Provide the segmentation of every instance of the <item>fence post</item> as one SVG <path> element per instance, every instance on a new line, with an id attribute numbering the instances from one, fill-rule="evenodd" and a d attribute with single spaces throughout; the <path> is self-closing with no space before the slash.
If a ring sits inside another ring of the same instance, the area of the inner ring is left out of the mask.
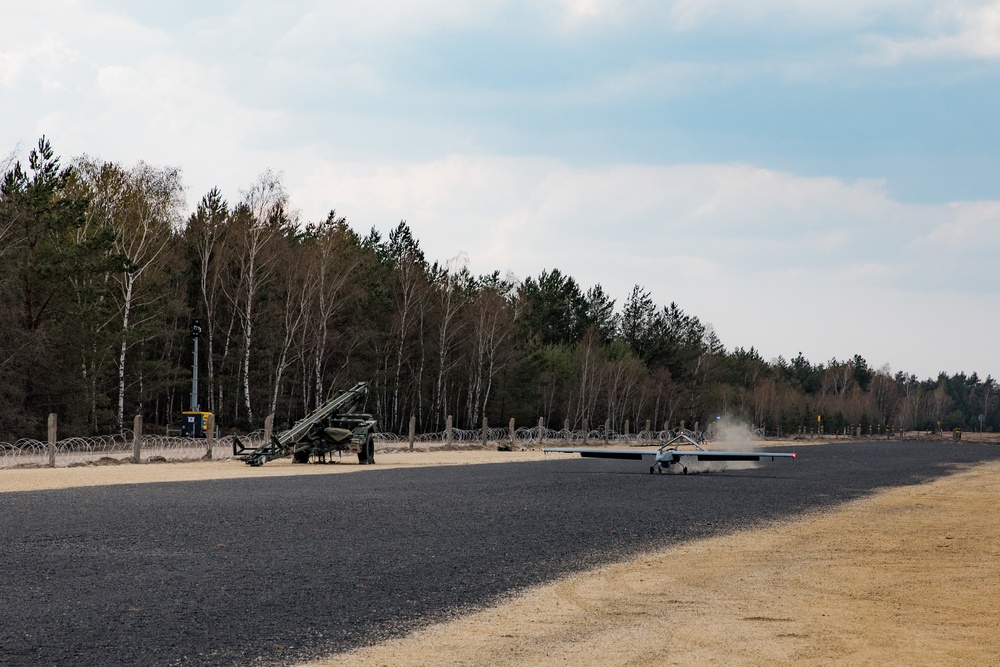
<path id="1" fill-rule="evenodd" d="M 539 417 L 538 424 L 538 439 L 541 443 L 543 440 L 544 418 Z"/>
<path id="2" fill-rule="evenodd" d="M 273 426 L 274 414 L 272 413 L 265 418 L 264 423 L 264 443 L 270 443 L 273 430 Z"/>
<path id="3" fill-rule="evenodd" d="M 512 446 L 514 442 L 515 428 L 515 419 L 512 417 L 509 422 L 509 437 Z"/>
<path id="4" fill-rule="evenodd" d="M 604 426 L 604 440 L 606 446 L 609 442 L 609 436 L 610 420 L 606 420 Z"/>
<path id="5" fill-rule="evenodd" d="M 564 441 L 569 439 L 569 420 L 567 417 L 564 421 L 563 437 Z"/>
<path id="6" fill-rule="evenodd" d="M 215 433 L 214 414 L 209 414 L 206 419 L 207 423 L 205 428 L 206 442 L 206 450 L 205 459 L 211 459 L 213 456 L 213 452 Z"/>
<path id="7" fill-rule="evenodd" d="M 647 418 L 645 425 L 645 431 L 647 434 L 647 436 L 650 432 L 651 426 L 651 421 Z"/>
<path id="8" fill-rule="evenodd" d="M 453 435 L 453 416 L 448 414 L 446 424 L 446 444 L 451 446 Z"/>
<path id="9" fill-rule="evenodd" d="M 133 431 L 134 435 L 133 448 L 133 461 L 138 464 L 141 460 L 141 450 L 142 436 L 143 420 L 141 414 L 137 414 L 134 418 Z"/>
<path id="10" fill-rule="evenodd" d="M 48 467 L 55 467 L 56 455 L 57 429 L 57 417 L 56 413 L 50 413 L 48 420 Z"/>
<path id="11" fill-rule="evenodd" d="M 583 444 L 586 445 L 588 441 L 589 429 L 589 421 L 586 417 L 583 420 Z"/>
<path id="12" fill-rule="evenodd" d="M 482 420 L 482 444 L 484 447 L 487 445 L 488 435 L 488 422 L 486 417 L 484 416 Z"/>
<path id="13" fill-rule="evenodd" d="M 412 451 L 414 450 L 415 435 L 416 421 L 416 417 L 411 415 L 409 422 L 409 450 Z"/>
<path id="14" fill-rule="evenodd" d="M 624 434 L 626 438 L 627 439 L 630 433 L 630 425 L 629 420 L 625 420 L 624 425 Z"/>

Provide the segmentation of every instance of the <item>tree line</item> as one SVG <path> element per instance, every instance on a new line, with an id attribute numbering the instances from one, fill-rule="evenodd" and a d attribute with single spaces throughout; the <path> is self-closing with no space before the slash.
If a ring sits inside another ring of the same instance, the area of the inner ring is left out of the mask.
<path id="1" fill-rule="evenodd" d="M 460 256 L 447 262 L 428 260 L 405 220 L 384 237 L 374 229 L 361 235 L 333 210 L 322 222 L 302 222 L 278 176 L 267 170 L 230 202 L 214 188 L 187 214 L 180 170 L 143 163 L 127 166 L 83 155 L 64 164 L 43 136 L 23 164 L 11 158 L 3 165 L 0 203 L 0 440 L 39 435 L 49 412 L 58 413 L 63 433 L 98 434 L 121 432 L 138 413 L 149 426 L 176 427 L 189 404 L 192 360 L 191 320 L 201 321 L 198 408 L 212 412 L 224 430 L 253 430 L 271 413 L 277 426 L 289 424 L 345 386 L 363 378 L 372 382 L 368 409 L 379 416 L 382 431 L 405 433 L 412 415 L 420 432 L 442 430 L 450 414 L 458 427 L 476 428 L 485 417 L 494 426 L 514 417 L 517 424 L 598 428 L 607 422 L 614 429 L 704 424 L 723 413 L 773 432 L 791 433 L 801 429 L 843 430 L 994 428 L 1000 426 L 994 379 L 960 374 L 927 379 L 870 367 L 862 357 L 816 365 L 804 358 L 764 360 L 754 348 L 727 350 L 710 327 L 674 303 L 661 307 L 638 285 L 619 307 L 599 284 L 586 289 L 556 268 L 520 281 L 500 274 L 474 275 Z"/>

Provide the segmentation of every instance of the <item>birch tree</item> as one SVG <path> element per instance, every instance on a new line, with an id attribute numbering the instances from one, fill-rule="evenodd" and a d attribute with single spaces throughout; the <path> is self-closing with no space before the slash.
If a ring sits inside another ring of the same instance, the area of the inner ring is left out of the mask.
<path id="1" fill-rule="evenodd" d="M 509 281 L 501 281 L 496 273 L 482 280 L 471 305 L 471 348 L 468 354 L 470 367 L 467 403 L 468 423 L 472 425 L 479 423 L 480 415 L 486 416 L 495 378 L 509 362 L 512 352 L 509 343 L 513 333 L 516 312 L 510 305 L 513 294 L 513 284 Z"/>
<path id="2" fill-rule="evenodd" d="M 435 266 L 432 270 L 437 299 L 437 353 L 438 367 L 434 390 L 434 404 L 433 415 L 439 424 L 443 423 L 448 412 L 447 397 L 447 376 L 454 367 L 456 362 L 452 361 L 452 352 L 457 338 L 463 325 L 459 317 L 462 309 L 468 300 L 468 289 L 470 278 L 466 266 L 457 271 L 458 265 L 468 262 L 466 258 L 458 257 L 449 261 L 443 269 Z"/>
<path id="3" fill-rule="evenodd" d="M 225 236 L 229 214 L 228 205 L 217 188 L 212 188 L 201 200 L 188 222 L 187 231 L 188 245 L 192 247 L 199 285 L 200 306 L 205 322 L 204 328 L 206 345 L 208 411 L 216 412 L 216 331 L 218 324 L 218 313 L 222 297 L 225 263 Z"/>
<path id="4" fill-rule="evenodd" d="M 242 199 L 230 220 L 233 235 L 230 269 L 231 281 L 227 286 L 227 295 L 237 315 L 241 328 L 241 362 L 239 373 L 247 424 L 255 423 L 251 393 L 251 360 L 256 310 L 263 284 L 272 277 L 276 255 L 268 248 L 281 234 L 282 228 L 291 224 L 287 214 L 287 194 L 278 176 L 269 170 L 259 176 L 252 186 L 242 193 Z"/>
<path id="5" fill-rule="evenodd" d="M 141 292 L 144 282 L 159 269 L 157 264 L 173 232 L 180 225 L 183 190 L 179 170 L 171 167 L 157 167 L 141 162 L 129 169 L 107 162 L 80 161 L 81 167 L 88 179 L 91 189 L 91 205 L 89 214 L 115 231 L 115 251 L 127 262 L 125 270 L 111 274 L 110 279 L 115 286 L 119 340 L 116 365 L 118 383 L 116 417 L 118 431 L 124 428 L 128 351 L 137 341 L 135 330 L 155 315 L 149 308 L 161 297 L 155 291 Z"/>
<path id="6" fill-rule="evenodd" d="M 308 279 L 313 287 L 314 300 L 309 315 L 308 333 L 312 339 L 308 349 L 311 357 L 309 367 L 311 372 L 315 405 L 320 404 L 326 397 L 325 375 L 327 363 L 331 355 L 331 339 L 337 333 L 331 334 L 334 318 L 348 307 L 348 288 L 360 265 L 360 259 L 357 249 L 358 241 L 350 230 L 344 217 L 331 210 L 325 221 L 307 229 L 307 246 L 305 250 L 310 253 Z"/>
<path id="7" fill-rule="evenodd" d="M 385 250 L 394 272 L 395 286 L 393 297 L 395 305 L 395 361 L 388 420 L 392 428 L 400 431 L 403 419 L 400 408 L 401 381 L 404 362 L 404 354 L 414 326 L 418 310 L 426 294 L 424 287 L 426 280 L 426 266 L 423 253 L 404 220 L 390 234 Z"/>

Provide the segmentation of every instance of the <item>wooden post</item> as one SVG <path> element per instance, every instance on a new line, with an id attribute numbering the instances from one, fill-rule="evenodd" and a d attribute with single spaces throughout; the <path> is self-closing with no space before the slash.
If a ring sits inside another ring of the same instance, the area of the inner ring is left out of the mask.
<path id="1" fill-rule="evenodd" d="M 448 414 L 446 422 L 446 444 L 451 446 L 453 435 L 453 416 Z"/>
<path id="2" fill-rule="evenodd" d="M 486 417 L 483 417 L 482 422 L 482 444 L 484 447 L 487 445 L 488 435 L 488 422 Z"/>
<path id="3" fill-rule="evenodd" d="M 48 420 L 48 467 L 55 467 L 56 455 L 57 429 L 57 417 L 56 413 L 50 413 Z"/>
<path id="4" fill-rule="evenodd" d="M 684 432 L 686 424 L 685 420 L 681 420 L 680 425 L 680 430 Z"/>
<path id="5" fill-rule="evenodd" d="M 270 443 L 273 430 L 273 424 L 274 414 L 272 413 L 265 418 L 264 425 L 264 443 Z"/>
<path id="6" fill-rule="evenodd" d="M 538 437 L 540 443 L 543 440 L 544 424 L 544 419 L 540 416 L 538 423 Z"/>
<path id="7" fill-rule="evenodd" d="M 610 420 L 606 420 L 604 426 L 604 440 L 606 446 L 609 442 L 609 438 Z"/>
<path id="8" fill-rule="evenodd" d="M 416 421 L 416 417 L 411 415 L 409 422 L 409 450 L 412 451 L 414 450 L 415 435 Z"/>
<path id="9" fill-rule="evenodd" d="M 646 421 L 645 427 L 645 431 L 648 435 L 650 432 L 651 426 L 651 422 L 648 418 Z"/>
<path id="10" fill-rule="evenodd" d="M 206 419 L 205 429 L 206 443 L 206 453 L 204 457 L 206 459 L 210 459 L 213 457 L 213 453 L 215 433 L 214 414 L 209 414 Z"/>
<path id="11" fill-rule="evenodd" d="M 665 437 L 667 437 L 667 433 L 669 430 L 668 423 L 666 420 L 663 425 L 664 438 Z"/>
<path id="12" fill-rule="evenodd" d="M 515 419 L 512 417 L 509 422 L 509 438 L 512 446 L 514 442 L 515 430 Z"/>
<path id="13" fill-rule="evenodd" d="M 583 422 L 583 444 L 586 445 L 588 441 L 589 432 L 589 428 L 588 419 L 584 417 Z"/>
<path id="14" fill-rule="evenodd" d="M 138 464 L 141 460 L 141 448 L 142 436 L 143 420 L 141 414 L 137 414 L 134 418 L 133 431 L 134 436 L 133 445 L 133 461 Z"/>
<path id="15" fill-rule="evenodd" d="M 624 427 L 624 434 L 627 438 L 630 432 L 629 430 L 630 426 L 629 420 L 625 420 Z"/>
<path id="16" fill-rule="evenodd" d="M 568 440 L 569 438 L 569 420 L 567 417 L 564 421 L 563 438 Z"/>

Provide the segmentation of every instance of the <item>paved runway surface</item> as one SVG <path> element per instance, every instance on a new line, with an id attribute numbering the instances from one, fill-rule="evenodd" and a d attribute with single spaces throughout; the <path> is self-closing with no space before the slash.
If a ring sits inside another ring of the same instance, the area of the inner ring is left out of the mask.
<path id="1" fill-rule="evenodd" d="M 0 494 L 0 665 L 195 665 L 282 664 L 375 641 L 563 574 L 634 553 L 843 502 L 889 486 L 911 484 L 949 472 L 955 465 L 1000 458 L 1000 445 L 863 443 L 801 448 L 796 463 L 780 460 L 755 469 L 695 475 L 654 476 L 639 462 L 561 458 L 543 462 L 369 471 L 353 474 L 136 485 Z"/>

